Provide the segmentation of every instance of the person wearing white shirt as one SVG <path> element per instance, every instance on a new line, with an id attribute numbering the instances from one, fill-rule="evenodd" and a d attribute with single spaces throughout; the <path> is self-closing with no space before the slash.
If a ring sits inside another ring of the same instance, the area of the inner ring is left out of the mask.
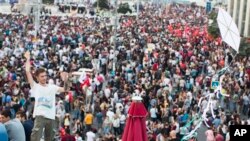
<path id="1" fill-rule="evenodd" d="M 91 130 L 86 133 L 87 138 L 86 141 L 95 141 L 96 135 L 93 131 L 91 131 Z"/>
<path id="2" fill-rule="evenodd" d="M 91 103 L 92 95 L 92 88 L 90 87 L 89 86 L 86 90 L 86 97 L 87 95 L 86 100 L 87 104 L 90 104 Z"/>
<path id="3" fill-rule="evenodd" d="M 7 47 L 6 47 L 3 49 L 4 53 L 5 56 L 9 56 L 11 53 L 12 51 L 13 50 Z"/>
<path id="4" fill-rule="evenodd" d="M 245 116 L 247 114 L 249 107 L 249 102 L 250 104 L 249 100 L 250 102 L 249 98 L 245 93 L 243 96 L 243 107 L 242 112 Z"/>
<path id="5" fill-rule="evenodd" d="M 204 111 L 207 105 L 208 101 L 205 99 L 204 99 L 201 104 L 202 111 Z"/>
<path id="6" fill-rule="evenodd" d="M 130 103 L 126 104 L 124 109 L 125 113 L 126 114 L 127 114 L 130 106 Z"/>
<path id="7" fill-rule="evenodd" d="M 123 111 L 124 108 L 122 103 L 118 102 L 116 102 L 116 109 L 120 109 L 118 110 Z"/>
<path id="8" fill-rule="evenodd" d="M 101 60 L 101 65 L 106 65 L 107 61 L 106 58 L 102 57 Z"/>
<path id="9" fill-rule="evenodd" d="M 177 134 L 180 132 L 180 126 L 178 122 L 175 122 L 176 129 L 175 130 Z"/>
<path id="10" fill-rule="evenodd" d="M 158 120 L 157 119 L 157 110 L 155 106 L 151 108 L 150 111 L 151 120 L 154 121 Z"/>
<path id="11" fill-rule="evenodd" d="M 120 131 L 122 134 L 125 126 L 126 119 L 126 116 L 122 113 L 120 116 Z"/>
<path id="12" fill-rule="evenodd" d="M 115 115 L 114 118 L 113 123 L 113 127 L 115 136 L 118 136 L 120 133 L 120 120 L 118 115 Z"/>
<path id="13" fill-rule="evenodd" d="M 32 141 L 36 141 L 40 140 L 42 136 L 43 130 L 45 131 L 45 135 L 44 136 L 46 141 L 50 141 L 53 140 L 54 136 L 54 129 L 56 113 L 56 109 L 55 105 L 56 99 L 56 93 L 64 92 L 67 88 L 58 87 L 58 86 L 52 84 L 48 84 L 47 81 L 47 77 L 46 70 L 42 68 L 40 68 L 35 71 L 35 75 L 37 79 L 38 83 L 36 83 L 33 79 L 33 77 L 30 70 L 31 65 L 30 64 L 30 53 L 29 51 L 25 53 L 26 63 L 25 69 L 26 71 L 26 75 L 31 88 L 31 92 L 35 99 L 35 102 L 33 115 L 35 119 L 34 127 L 32 131 L 31 138 Z"/>
<path id="14" fill-rule="evenodd" d="M 108 116 L 111 121 L 113 121 L 113 118 L 115 114 L 114 113 L 111 108 L 107 111 L 106 116 Z"/>
<path id="15" fill-rule="evenodd" d="M 120 106 L 124 106 L 120 103 L 117 103 L 119 99 L 118 94 L 118 92 L 115 92 L 114 95 L 114 100 L 116 104 L 117 102 L 116 107 L 116 108 Z"/>
<path id="16" fill-rule="evenodd" d="M 109 88 L 105 88 L 104 93 L 106 98 L 109 98 L 111 94 L 111 90 Z"/>
<path id="17" fill-rule="evenodd" d="M 64 104 L 63 106 L 63 101 L 59 101 L 56 107 L 56 116 L 58 125 L 56 125 L 60 128 L 62 124 L 63 120 L 64 117 L 66 112 L 65 111 Z"/>
<path id="18" fill-rule="evenodd" d="M 192 101 L 192 93 L 189 91 L 188 90 L 187 96 L 188 96 L 190 101 Z"/>
<path id="19" fill-rule="evenodd" d="M 78 135 L 80 134 L 78 133 L 76 133 L 75 138 L 76 141 L 83 141 L 82 137 Z"/>

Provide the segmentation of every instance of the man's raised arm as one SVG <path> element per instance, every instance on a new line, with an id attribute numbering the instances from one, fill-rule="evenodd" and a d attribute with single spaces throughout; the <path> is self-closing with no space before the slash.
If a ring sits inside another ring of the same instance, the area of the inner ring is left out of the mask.
<path id="1" fill-rule="evenodd" d="M 60 93 L 68 91 L 68 83 L 69 79 L 68 81 L 69 77 L 69 74 L 64 72 L 61 72 L 60 74 L 61 78 L 64 83 L 64 86 L 63 87 L 59 87 L 58 92 L 60 92 Z"/>
<path id="2" fill-rule="evenodd" d="M 27 51 L 24 56 L 25 56 L 26 60 L 25 69 L 27 78 L 31 88 L 32 86 L 33 88 L 34 82 L 32 75 L 30 71 L 31 71 L 30 57 L 30 53 L 31 52 Z"/>

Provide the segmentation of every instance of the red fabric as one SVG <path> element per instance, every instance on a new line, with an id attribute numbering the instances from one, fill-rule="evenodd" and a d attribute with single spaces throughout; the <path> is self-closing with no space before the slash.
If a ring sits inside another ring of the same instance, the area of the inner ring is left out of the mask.
<path id="1" fill-rule="evenodd" d="M 208 46 L 203 46 L 203 49 L 206 51 L 208 51 Z"/>
<path id="2" fill-rule="evenodd" d="M 132 21 L 130 20 L 126 20 L 128 21 L 123 22 L 123 26 L 126 27 L 128 27 L 132 25 Z"/>
<path id="3" fill-rule="evenodd" d="M 84 83 L 81 83 L 80 87 L 82 88 L 86 86 L 88 87 L 92 84 L 90 84 L 90 80 L 88 76 L 83 82 Z"/>
<path id="4" fill-rule="evenodd" d="M 76 141 L 75 137 L 71 135 L 66 135 L 62 137 L 61 141 Z"/>
<path id="5" fill-rule="evenodd" d="M 194 29 L 193 34 L 194 37 L 199 36 L 199 29 Z"/>
<path id="6" fill-rule="evenodd" d="M 148 62 L 149 60 L 148 56 L 146 55 L 144 59 L 144 61 Z"/>
<path id="7" fill-rule="evenodd" d="M 173 32 L 173 28 L 172 25 L 168 25 L 168 27 L 167 27 L 169 32 L 172 33 Z"/>
<path id="8" fill-rule="evenodd" d="M 139 117 L 137 116 L 142 117 L 146 117 L 147 115 L 147 111 L 144 105 L 142 104 L 144 103 L 138 102 L 132 102 L 129 109 L 128 114 L 133 117 Z"/>
<path id="9" fill-rule="evenodd" d="M 154 58 L 158 58 L 159 55 L 158 52 L 154 52 L 153 56 L 154 54 Z"/>
<path id="10" fill-rule="evenodd" d="M 181 75 L 181 73 L 180 68 L 176 68 L 176 74 Z"/>
<path id="11" fill-rule="evenodd" d="M 58 41 L 60 43 L 64 42 L 63 41 L 63 40 L 62 36 L 59 36 Z"/>
<path id="12" fill-rule="evenodd" d="M 193 51 L 189 50 L 191 51 L 188 51 L 188 57 L 191 57 L 193 55 Z"/>
<path id="13" fill-rule="evenodd" d="M 224 137 L 220 134 L 217 134 L 215 138 L 215 141 L 224 141 Z"/>
<path id="14" fill-rule="evenodd" d="M 223 67 L 224 67 L 225 63 L 224 60 L 220 60 L 219 63 L 220 66 Z"/>
<path id="15" fill-rule="evenodd" d="M 145 33 L 146 31 L 145 27 L 143 27 L 142 32 Z"/>
<path id="16" fill-rule="evenodd" d="M 104 80 L 102 76 L 97 76 L 97 80 L 102 83 L 103 81 L 104 83 Z"/>
<path id="17" fill-rule="evenodd" d="M 250 68 L 246 68 L 248 69 L 246 71 L 249 76 L 250 76 Z"/>
<path id="18" fill-rule="evenodd" d="M 187 68 L 185 63 L 184 62 L 180 62 L 180 67 L 183 71 L 184 70 Z"/>
<path id="19" fill-rule="evenodd" d="M 82 46 L 82 49 L 85 49 L 85 44 L 82 44 L 81 48 Z"/>
<path id="20" fill-rule="evenodd" d="M 182 36 L 182 31 L 179 29 L 177 29 L 173 32 L 175 32 L 175 36 L 180 37 Z"/>
<path id="21" fill-rule="evenodd" d="M 125 128 L 123 133 L 122 140 L 123 141 L 148 141 L 147 137 L 146 128 L 146 120 L 147 112 L 143 104 L 144 103 L 138 102 L 133 102 L 130 107 L 129 112 L 128 110 L 129 115 L 128 119 L 127 119 Z"/>
<path id="22" fill-rule="evenodd" d="M 204 77 L 200 76 L 196 78 L 196 82 L 198 82 L 201 86 L 202 84 L 202 82 L 203 78 Z"/>
<path id="23" fill-rule="evenodd" d="M 61 138 L 66 135 L 66 132 L 64 128 L 60 128 L 59 133 L 60 131 L 60 136 Z"/>
<path id="24" fill-rule="evenodd" d="M 8 76 L 8 80 L 11 81 L 12 79 L 12 73 L 9 73 Z"/>
<path id="25" fill-rule="evenodd" d="M 154 70 L 152 71 L 157 71 L 159 66 L 158 63 L 154 63 L 152 69 Z"/>
<path id="26" fill-rule="evenodd" d="M 70 91 L 68 92 L 69 96 L 69 102 L 72 103 L 73 101 L 73 93 Z"/>
<path id="27" fill-rule="evenodd" d="M 34 61 L 30 61 L 30 65 L 33 65 L 34 63 Z"/>

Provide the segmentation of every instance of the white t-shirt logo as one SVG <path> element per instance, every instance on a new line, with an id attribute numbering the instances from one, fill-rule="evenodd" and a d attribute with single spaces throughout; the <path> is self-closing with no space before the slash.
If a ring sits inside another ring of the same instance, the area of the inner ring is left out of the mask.
<path id="1" fill-rule="evenodd" d="M 53 102 L 51 101 L 54 101 L 50 98 L 43 97 L 39 97 L 37 101 L 38 102 L 37 107 L 41 107 L 39 106 L 51 109 L 53 106 Z"/>

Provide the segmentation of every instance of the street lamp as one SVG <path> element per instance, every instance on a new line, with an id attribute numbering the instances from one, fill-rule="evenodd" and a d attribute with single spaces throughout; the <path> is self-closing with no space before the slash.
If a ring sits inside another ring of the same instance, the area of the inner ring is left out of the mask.
<path id="1" fill-rule="evenodd" d="M 115 15 L 114 30 L 114 49 L 113 47 L 114 51 L 114 54 L 117 46 L 117 33 L 118 19 L 118 14 L 117 16 L 118 11 L 117 13 L 118 7 L 117 9 L 118 5 L 118 0 L 115 0 Z M 116 60 L 116 55 L 114 59 L 113 57 L 112 66 L 112 70 L 115 71 L 115 67 L 117 59 Z"/>
<path id="2" fill-rule="evenodd" d="M 36 2 L 35 7 L 37 7 L 37 10 L 35 14 L 34 12 L 35 16 L 35 36 L 37 37 L 40 26 L 40 10 L 41 0 L 37 0 L 37 4 Z"/>
<path id="3" fill-rule="evenodd" d="M 139 18 L 139 4 L 140 0 L 137 0 L 137 21 Z"/>
<path id="4" fill-rule="evenodd" d="M 117 43 L 116 45 L 117 38 L 117 30 L 118 22 L 117 11 L 118 7 L 117 9 L 118 5 L 118 0 L 115 0 L 115 16 L 114 29 L 114 49 L 116 49 L 116 48 Z"/>

